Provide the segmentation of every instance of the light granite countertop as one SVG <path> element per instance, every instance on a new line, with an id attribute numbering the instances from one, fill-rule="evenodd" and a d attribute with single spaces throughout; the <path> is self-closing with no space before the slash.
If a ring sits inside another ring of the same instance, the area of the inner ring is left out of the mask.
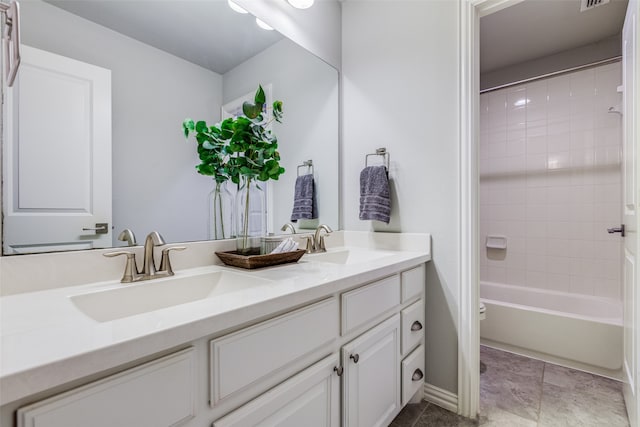
<path id="1" fill-rule="evenodd" d="M 169 349 L 313 302 L 334 295 L 352 287 L 402 271 L 431 260 L 429 234 L 374 236 L 381 233 L 344 233 L 336 240 L 338 247 L 329 248 L 329 252 L 338 252 L 346 248 L 359 253 L 361 259 L 351 264 L 339 264 L 314 261 L 314 255 L 306 255 L 297 263 L 256 270 L 245 270 L 217 265 L 200 266 L 176 271 L 174 278 L 154 280 L 169 280 L 218 271 L 229 271 L 244 275 L 249 280 L 254 277 L 262 279 L 260 286 L 230 291 L 221 295 L 101 323 L 80 311 L 71 300 L 72 296 L 127 286 L 114 280 L 14 294 L 0 298 L 0 406 L 36 393 Z"/>

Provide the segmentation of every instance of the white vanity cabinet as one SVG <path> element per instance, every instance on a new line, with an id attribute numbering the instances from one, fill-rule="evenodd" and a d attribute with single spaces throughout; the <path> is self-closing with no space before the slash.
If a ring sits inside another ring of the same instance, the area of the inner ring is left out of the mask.
<path id="1" fill-rule="evenodd" d="M 343 414 L 345 427 L 372 427 L 387 426 L 401 409 L 400 355 L 400 319 L 398 313 L 346 345 L 342 349 L 342 356 L 344 372 L 343 387 Z"/>
<path id="2" fill-rule="evenodd" d="M 213 427 L 271 426 L 366 427 L 387 426 L 405 405 L 421 388 L 424 369 L 424 265 L 421 266 L 362 285 L 339 295 L 340 311 L 337 311 L 337 299 L 327 300 L 297 311 L 214 340 L 211 344 L 211 364 L 212 404 L 266 376 L 305 353 L 310 352 L 324 342 L 325 351 L 340 352 L 340 361 L 335 353 L 325 358 L 214 422 Z M 256 371 L 254 364 L 244 373 L 243 368 L 249 361 L 246 354 L 253 355 L 260 349 L 264 349 L 261 356 L 265 358 Z M 336 329 L 340 318 L 340 336 L 330 343 L 331 332 Z M 343 386 L 340 400 L 339 384 Z"/>
<path id="3" fill-rule="evenodd" d="M 263 320 L 239 324 L 228 332 L 202 337 L 184 344 L 186 349 L 34 403 L 26 400 L 17 411 L 17 427 L 67 427 L 76 426 L 107 427 L 204 427 L 280 426 L 285 427 L 386 427 L 399 412 L 423 387 L 424 367 L 424 264 L 403 271 L 382 275 L 376 280 L 339 288 Z"/>

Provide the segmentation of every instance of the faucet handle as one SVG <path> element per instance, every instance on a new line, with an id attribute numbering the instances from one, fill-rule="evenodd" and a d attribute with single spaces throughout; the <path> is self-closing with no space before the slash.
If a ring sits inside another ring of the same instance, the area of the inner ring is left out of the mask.
<path id="1" fill-rule="evenodd" d="M 139 279 L 140 275 L 137 268 L 135 256 L 134 252 L 126 251 L 118 251 L 114 252 L 103 253 L 103 256 L 108 257 L 114 257 L 123 255 L 127 257 L 124 273 L 120 283 L 130 283 L 135 281 Z"/>
<path id="2" fill-rule="evenodd" d="M 163 273 L 169 276 L 173 276 L 174 274 L 170 261 L 169 252 L 173 250 L 180 251 L 187 249 L 183 246 L 174 246 L 172 247 L 164 248 L 162 251 L 161 263 L 159 268 L 158 273 Z"/>

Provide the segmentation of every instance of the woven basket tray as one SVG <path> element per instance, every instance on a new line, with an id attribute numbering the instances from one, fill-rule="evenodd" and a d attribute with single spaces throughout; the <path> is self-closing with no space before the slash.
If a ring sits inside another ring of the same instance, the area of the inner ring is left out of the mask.
<path id="1" fill-rule="evenodd" d="M 300 248 L 299 250 L 283 253 L 259 255 L 241 255 L 236 252 L 238 251 L 220 252 L 214 252 L 224 264 L 247 269 L 253 269 L 267 267 L 282 264 L 296 262 L 304 255 L 306 251 Z"/>

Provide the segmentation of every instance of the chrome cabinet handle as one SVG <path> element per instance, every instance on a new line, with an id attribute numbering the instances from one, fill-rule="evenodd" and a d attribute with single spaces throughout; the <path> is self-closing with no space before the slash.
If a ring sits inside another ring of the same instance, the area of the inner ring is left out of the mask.
<path id="1" fill-rule="evenodd" d="M 97 234 L 108 234 L 108 223 L 97 223 L 96 222 L 95 227 L 91 228 L 87 227 L 88 228 L 82 228 L 82 231 L 94 231 L 96 235 Z"/>
<path id="2" fill-rule="evenodd" d="M 352 354 L 351 356 L 350 354 L 350 359 L 351 359 L 357 364 L 359 360 L 359 355 L 357 354 Z"/>
<path id="3" fill-rule="evenodd" d="M 411 331 L 418 331 L 422 329 L 423 328 L 422 324 L 418 321 L 415 321 L 411 326 Z"/>
<path id="4" fill-rule="evenodd" d="M 624 237 L 625 235 L 625 225 L 623 224 L 622 223 L 620 227 L 608 228 L 607 231 L 610 234 L 617 233 L 621 233 L 621 236 Z"/>
<path id="5" fill-rule="evenodd" d="M 333 370 L 338 376 L 342 376 L 344 371 L 344 368 L 341 366 L 335 366 Z"/>
<path id="6" fill-rule="evenodd" d="M 419 368 L 415 370 L 412 376 L 412 381 L 417 381 L 421 380 L 424 376 L 423 372 L 419 369 Z"/>

